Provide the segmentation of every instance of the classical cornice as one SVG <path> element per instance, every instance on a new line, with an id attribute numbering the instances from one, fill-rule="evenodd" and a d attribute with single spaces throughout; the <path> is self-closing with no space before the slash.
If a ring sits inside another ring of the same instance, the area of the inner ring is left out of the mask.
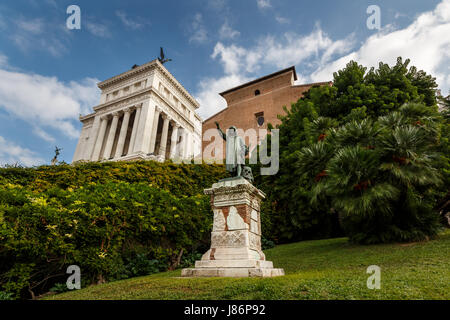
<path id="1" fill-rule="evenodd" d="M 134 100 L 138 100 L 141 99 L 143 94 L 152 92 L 154 88 L 150 86 L 139 90 L 134 92 L 130 95 L 124 96 L 118 98 L 93 107 L 93 110 L 96 112 L 101 110 L 108 106 L 121 105 L 125 104 L 134 102 Z"/>
<path id="2" fill-rule="evenodd" d="M 175 78 L 159 61 L 158 58 L 147 63 L 135 68 L 103 81 L 97 84 L 98 87 L 103 90 L 110 86 L 114 84 L 130 78 L 136 75 L 149 70 L 156 68 L 170 80 L 170 81 L 185 97 L 191 103 L 197 108 L 199 107 L 199 103 L 189 93 Z"/>
<path id="3" fill-rule="evenodd" d="M 162 108 L 164 106 L 163 110 L 174 118 L 178 120 L 183 122 L 187 126 L 191 126 L 194 132 L 196 127 L 195 127 L 194 123 L 183 114 L 164 96 L 157 90 L 152 87 L 148 87 L 135 92 L 132 94 L 134 95 L 121 97 L 113 101 L 110 101 L 93 107 L 94 113 L 87 115 L 79 117 L 80 121 L 84 121 L 98 114 L 110 113 L 124 108 L 135 104 L 142 103 L 143 101 L 152 97 L 159 103 Z"/>
<path id="4" fill-rule="evenodd" d="M 103 114 L 105 110 L 107 112 L 111 112 L 114 110 L 126 107 L 126 106 L 130 106 L 133 104 L 139 103 L 143 100 L 149 98 L 153 87 L 148 87 L 135 92 L 132 95 L 121 97 L 115 100 L 104 103 L 93 107 L 94 112 L 84 116 L 80 116 L 79 119 L 80 121 L 84 121 L 99 114 Z"/>
<path id="5" fill-rule="evenodd" d="M 183 121 L 188 125 L 192 127 L 193 131 L 195 130 L 195 126 L 192 121 L 179 111 L 177 107 L 172 104 L 169 100 L 158 91 L 157 90 L 153 90 L 152 92 L 153 96 L 161 105 L 161 107 L 163 103 L 166 106 L 168 106 L 170 111 L 164 110 L 167 108 L 163 108 L 163 110 L 167 113 L 172 113 L 172 118 L 174 118 L 178 120 L 179 121 Z"/>

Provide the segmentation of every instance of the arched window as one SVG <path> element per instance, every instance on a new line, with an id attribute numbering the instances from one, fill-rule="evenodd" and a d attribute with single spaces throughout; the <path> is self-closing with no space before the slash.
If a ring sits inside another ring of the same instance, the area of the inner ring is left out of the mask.
<path id="1" fill-rule="evenodd" d="M 258 89 L 256 90 L 255 91 L 255 96 L 259 95 L 260 94 L 260 90 Z"/>

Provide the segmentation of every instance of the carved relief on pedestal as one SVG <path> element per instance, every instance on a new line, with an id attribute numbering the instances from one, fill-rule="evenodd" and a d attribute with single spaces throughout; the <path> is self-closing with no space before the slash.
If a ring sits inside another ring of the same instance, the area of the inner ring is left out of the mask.
<path id="1" fill-rule="evenodd" d="M 256 234 L 261 235 L 261 232 L 259 220 L 259 214 L 256 210 L 252 210 L 251 213 L 250 231 Z"/>
<path id="2" fill-rule="evenodd" d="M 244 247 L 249 245 L 248 236 L 248 231 L 223 231 L 221 232 L 212 232 L 211 239 L 211 248 L 226 247 Z"/>
<path id="3" fill-rule="evenodd" d="M 249 233 L 249 236 L 250 248 L 259 251 L 261 250 L 261 237 L 258 235 L 251 233 Z"/>
<path id="4" fill-rule="evenodd" d="M 246 224 L 250 225 L 251 216 L 250 211 L 250 207 L 246 204 L 242 204 L 244 205 L 237 205 L 236 208 L 238 212 L 238 213 L 242 218 Z"/>
<path id="5" fill-rule="evenodd" d="M 251 219 L 256 220 L 254 221 L 258 221 L 258 212 L 256 210 L 252 210 L 251 213 Z"/>
<path id="6" fill-rule="evenodd" d="M 252 202 L 251 200 L 251 204 L 252 208 L 259 211 L 260 209 L 260 203 L 256 197 L 253 197 Z"/>
<path id="7" fill-rule="evenodd" d="M 214 209 L 213 231 L 225 231 L 226 223 L 223 213 L 221 209 Z"/>
<path id="8" fill-rule="evenodd" d="M 260 232 L 257 221 L 251 220 L 250 229 L 250 231 L 256 234 L 260 235 Z"/>
<path id="9" fill-rule="evenodd" d="M 234 206 L 230 206 L 229 211 L 229 213 L 227 219 L 227 230 L 236 230 L 249 229 L 249 226 L 238 212 L 237 208 Z"/>
<path id="10" fill-rule="evenodd" d="M 245 203 L 250 203 L 250 196 L 246 193 L 242 194 L 236 193 L 219 193 L 221 194 L 216 194 L 214 198 L 214 204 L 217 205 L 229 205 Z"/>

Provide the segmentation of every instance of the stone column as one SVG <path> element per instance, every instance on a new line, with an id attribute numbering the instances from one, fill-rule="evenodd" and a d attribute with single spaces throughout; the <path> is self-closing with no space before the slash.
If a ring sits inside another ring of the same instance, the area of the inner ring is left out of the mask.
<path id="1" fill-rule="evenodd" d="M 125 143 L 126 136 L 128 131 L 129 120 L 131 112 L 131 108 L 127 108 L 125 109 L 124 110 L 124 117 L 123 119 L 119 137 L 115 155 L 114 158 L 119 158 L 122 156 Z"/>
<path id="2" fill-rule="evenodd" d="M 155 148 L 157 132 L 159 119 L 160 114 L 162 111 L 163 110 L 159 107 L 156 107 L 154 116 L 152 130 L 151 135 L 151 139 L 150 144 L 149 153 L 153 153 L 155 152 Z"/>
<path id="3" fill-rule="evenodd" d="M 185 133 L 183 147 L 184 153 L 183 151 L 183 156 L 184 158 L 188 158 L 189 156 L 189 137 L 190 135 L 187 129 L 185 129 Z"/>
<path id="4" fill-rule="evenodd" d="M 117 112 L 112 113 L 113 117 L 113 118 L 109 133 L 106 144 L 103 156 L 103 159 L 109 159 L 111 156 L 112 149 L 116 132 L 119 117 L 119 113 Z"/>
<path id="5" fill-rule="evenodd" d="M 137 130 L 135 142 L 134 149 L 135 154 L 139 155 L 144 156 L 149 153 L 150 138 L 152 131 L 153 122 L 155 114 L 155 109 L 156 105 L 152 99 L 148 99 L 142 103 L 142 109 L 140 115 L 139 125 Z"/>
<path id="6" fill-rule="evenodd" d="M 164 157 L 166 152 L 167 143 L 168 131 L 169 127 L 169 123 L 171 119 L 168 115 L 164 114 L 162 115 L 164 121 L 163 126 L 161 138 L 159 149 L 159 155 Z"/>
<path id="7" fill-rule="evenodd" d="M 86 148 L 86 136 L 85 138 L 86 133 L 86 129 L 83 125 L 80 135 L 75 151 L 72 161 L 73 162 L 75 162 L 79 160 L 83 160 L 84 151 Z"/>
<path id="8" fill-rule="evenodd" d="M 181 127 L 180 140 L 178 147 L 178 153 L 180 158 L 184 158 L 184 153 L 185 135 L 185 128 Z"/>
<path id="9" fill-rule="evenodd" d="M 137 129 L 139 124 L 140 118 L 141 109 L 141 105 L 140 105 L 136 107 L 136 111 L 131 135 L 130 140 L 129 149 L 128 147 L 129 152 L 128 153 L 130 154 L 134 152 L 134 148 L 136 137 Z"/>
<path id="10" fill-rule="evenodd" d="M 99 160 L 100 153 L 102 146 L 105 134 L 109 116 L 105 115 L 106 116 L 101 116 L 101 122 L 99 132 L 97 136 L 97 137 L 91 159 L 92 161 L 96 161 Z"/>
<path id="11" fill-rule="evenodd" d="M 91 160 L 92 155 L 98 135 L 100 129 L 100 125 L 101 121 L 100 116 L 95 116 L 93 124 L 89 132 L 88 136 L 87 145 L 85 149 L 84 148 L 83 156 L 82 160 Z"/>
<path id="12" fill-rule="evenodd" d="M 171 139 L 171 144 L 170 157 L 171 159 L 175 158 L 176 154 L 177 148 L 178 133 L 178 129 L 180 126 L 181 125 L 175 122 L 173 127 Z"/>

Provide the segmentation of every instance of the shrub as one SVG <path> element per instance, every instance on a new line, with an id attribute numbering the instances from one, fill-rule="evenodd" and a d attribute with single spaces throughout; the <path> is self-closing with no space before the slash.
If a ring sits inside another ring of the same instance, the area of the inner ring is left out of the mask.
<path id="1" fill-rule="evenodd" d="M 296 153 L 299 168 L 312 184 L 312 203 L 322 202 L 326 198 L 331 199 L 331 205 L 340 215 L 343 228 L 352 241 L 360 243 L 370 243 L 400 241 L 413 241 L 422 240 L 435 235 L 439 229 L 439 215 L 433 208 L 433 200 L 430 196 L 434 188 L 441 183 L 441 176 L 437 168 L 437 161 L 439 154 L 435 152 L 438 141 L 438 118 L 435 110 L 420 104 L 405 104 L 400 109 L 385 116 L 379 117 L 377 121 L 365 120 L 357 121 L 353 120 L 329 131 L 327 138 L 301 150 Z"/>
<path id="2" fill-rule="evenodd" d="M 0 301 L 3 300 L 13 300 L 13 295 L 14 294 L 10 293 L 4 291 L 0 291 Z"/>
<path id="3" fill-rule="evenodd" d="M 27 298 L 44 292 L 67 279 L 66 268 L 70 265 L 78 265 L 81 269 L 82 282 L 89 284 L 146 274 L 178 267 L 183 254 L 195 252 L 209 242 L 212 222 L 212 214 L 208 198 L 202 191 L 226 174 L 222 166 L 190 165 L 177 166 L 171 163 L 159 163 L 148 161 L 132 163 L 96 163 L 73 166 L 64 165 L 51 167 L 27 168 L 5 168 L 0 171 L 4 183 L 0 185 L 0 289 L 10 293 L 15 298 Z"/>
<path id="4" fill-rule="evenodd" d="M 335 137 L 340 145 L 368 142 L 377 134 L 378 127 L 372 125 L 381 117 L 387 117 L 385 121 L 396 121 L 393 112 L 398 112 L 403 105 L 409 103 L 418 103 L 419 108 L 411 107 L 407 117 L 414 116 L 424 110 L 433 111 L 436 117 L 436 83 L 435 78 L 409 64 L 409 60 L 398 58 L 396 64 L 392 66 L 382 63 L 376 68 L 369 69 L 353 61 L 349 62 L 346 67 L 333 74 L 333 85 L 313 86 L 289 109 L 285 108 L 285 114 L 279 116 L 279 146 L 280 154 L 278 175 L 269 176 L 255 176 L 255 181 L 267 195 L 261 214 L 263 235 L 277 243 L 340 236 L 345 235 L 342 229 L 343 211 L 336 208 L 337 200 L 342 198 L 342 194 L 330 193 L 311 204 L 313 189 L 317 182 L 322 179 L 326 180 L 330 170 L 329 155 L 338 150 L 329 143 L 318 143 L 328 141 L 334 129 L 345 125 L 348 135 Z M 448 116 L 447 123 L 434 119 L 433 126 L 425 114 L 420 123 L 410 125 L 427 129 L 426 135 L 436 141 L 427 141 L 427 153 L 441 152 L 439 164 L 434 157 L 432 167 L 444 175 L 444 183 L 440 185 L 414 187 L 414 197 L 425 200 L 411 206 L 410 213 L 423 211 L 425 216 L 435 216 L 426 212 L 440 199 L 444 198 L 448 191 L 449 171 L 448 147 L 449 133 Z M 364 175 L 374 174 L 368 171 L 379 159 L 373 159 L 373 152 L 363 150 L 347 149 L 340 159 L 353 159 L 356 169 L 363 165 L 359 160 L 364 161 Z M 315 158 L 311 159 L 309 168 L 301 168 L 305 163 L 299 160 L 298 153 L 303 148 L 310 148 Z M 390 144 L 406 133 L 404 129 L 399 129 L 394 135 L 386 136 L 386 143 Z M 432 229 L 435 224 L 427 220 L 412 219 L 415 225 L 426 224 Z M 384 233 L 391 235 L 390 239 L 399 239 L 399 229 L 394 229 Z M 387 219 L 366 223 L 373 226 L 381 223 L 391 223 Z M 335 159 L 333 169 L 339 169 L 339 164 L 346 164 Z M 315 173 L 312 178 L 304 174 L 304 170 Z M 362 148 L 374 146 L 369 143 Z M 352 224 L 348 221 L 346 229 Z M 414 237 L 412 233 L 405 238 Z M 408 196 L 402 191 L 402 197 Z M 346 178 L 342 171 L 340 176 Z M 421 206 L 425 204 L 426 210 Z"/>

